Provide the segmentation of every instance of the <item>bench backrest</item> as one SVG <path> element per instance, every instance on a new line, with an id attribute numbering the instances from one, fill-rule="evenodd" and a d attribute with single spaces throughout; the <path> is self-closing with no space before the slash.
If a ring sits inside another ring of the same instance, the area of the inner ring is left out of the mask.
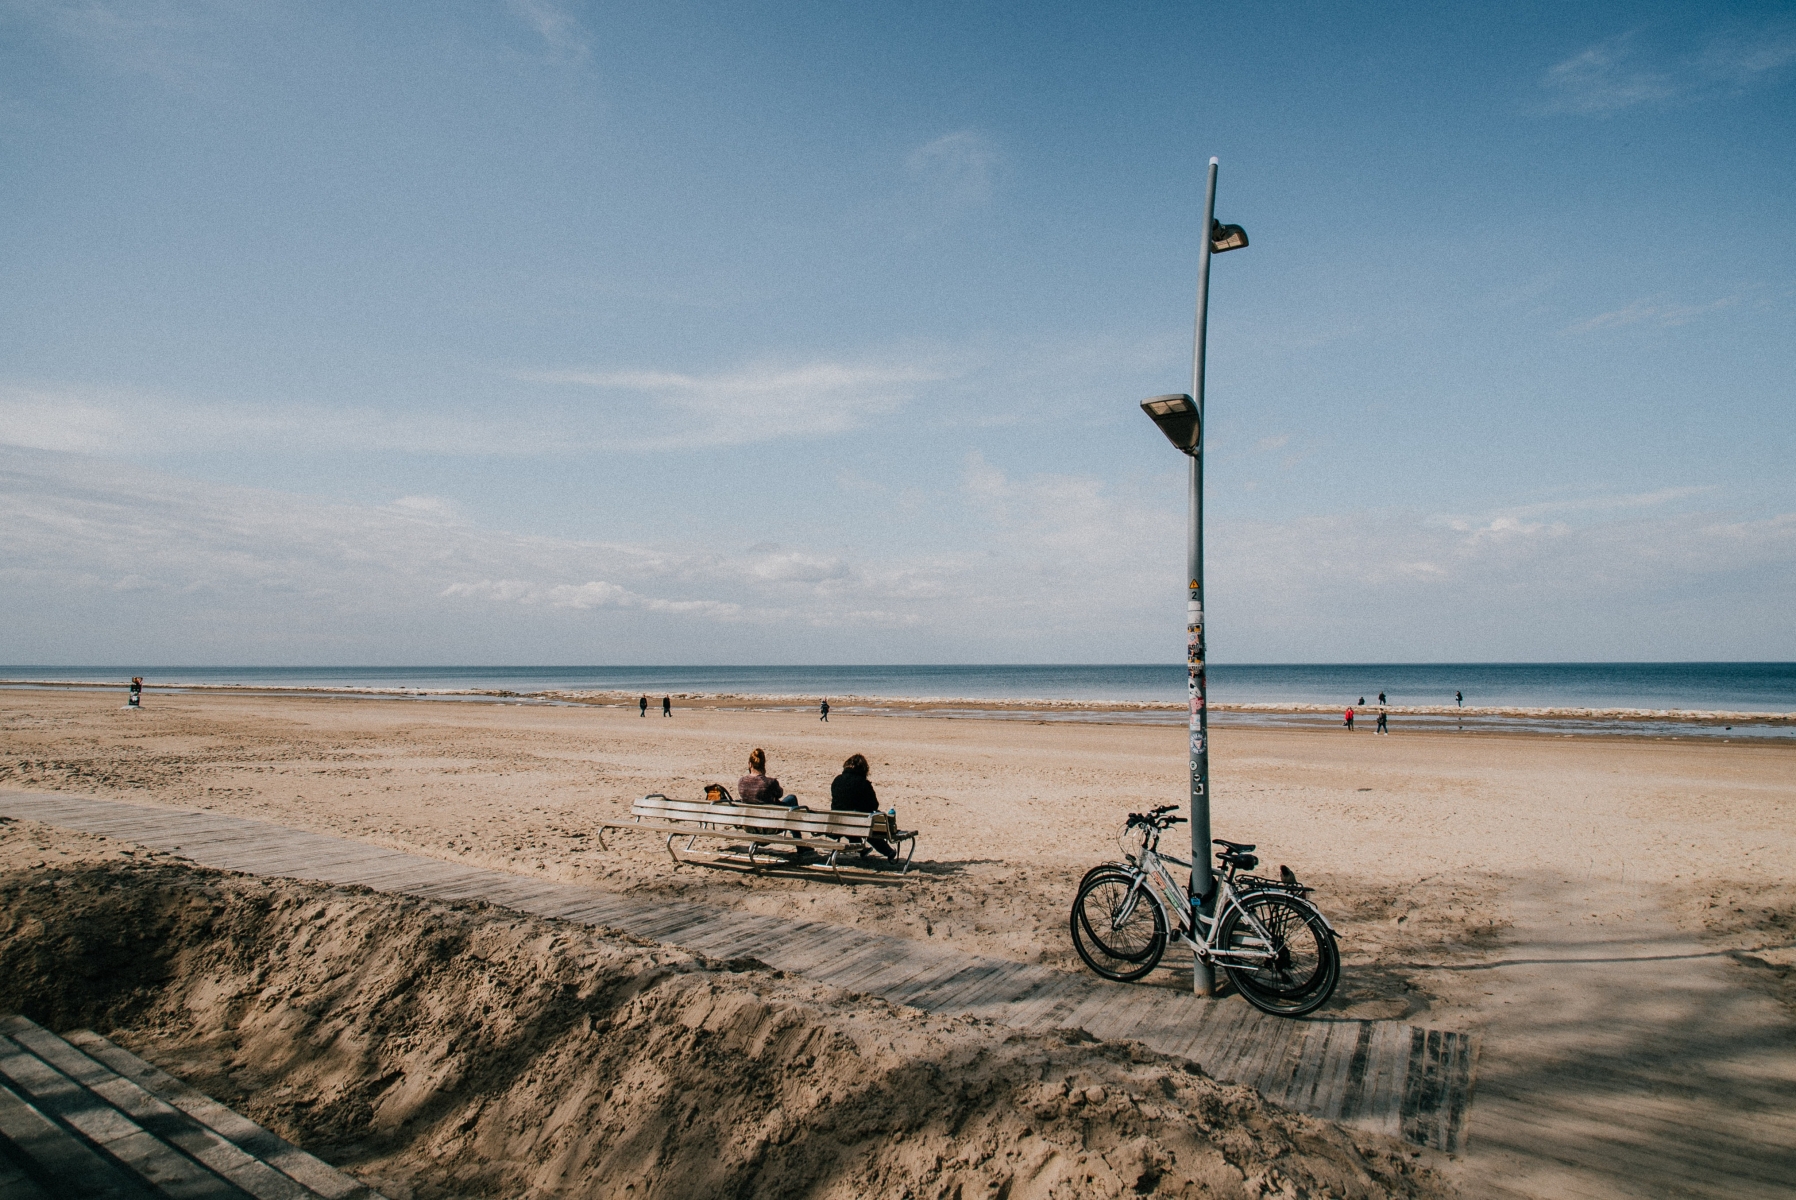
<path id="1" fill-rule="evenodd" d="M 890 835 L 893 831 L 893 820 L 888 814 L 796 809 L 778 805 L 720 805 L 698 800 L 675 800 L 659 794 L 649 794 L 632 804 L 632 816 L 644 819 L 702 822 L 724 827 L 774 831 L 784 834 L 804 834 L 837 838 L 853 836 Z"/>

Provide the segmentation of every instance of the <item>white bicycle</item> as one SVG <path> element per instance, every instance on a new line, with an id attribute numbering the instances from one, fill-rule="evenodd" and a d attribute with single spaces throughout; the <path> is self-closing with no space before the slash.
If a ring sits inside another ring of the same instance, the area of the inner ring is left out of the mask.
<path id="1" fill-rule="evenodd" d="M 1081 959 L 1101 977 L 1124 982 L 1142 979 L 1158 966 L 1172 937 L 1191 949 L 1201 961 L 1220 966 L 1243 997 L 1260 1010 L 1276 1015 L 1300 1016 L 1313 1012 L 1331 997 L 1341 976 L 1337 934 L 1307 896 L 1311 890 L 1293 879 L 1273 880 L 1240 873 L 1257 867 L 1254 846 L 1215 839 L 1220 870 L 1216 876 L 1210 917 L 1173 875 L 1172 865 L 1189 870 L 1192 864 L 1157 850 L 1161 832 L 1186 818 L 1171 816 L 1177 806 L 1164 806 L 1143 814 L 1131 813 L 1119 839 L 1125 860 L 1096 867 L 1082 879 L 1071 913 L 1071 935 Z"/>

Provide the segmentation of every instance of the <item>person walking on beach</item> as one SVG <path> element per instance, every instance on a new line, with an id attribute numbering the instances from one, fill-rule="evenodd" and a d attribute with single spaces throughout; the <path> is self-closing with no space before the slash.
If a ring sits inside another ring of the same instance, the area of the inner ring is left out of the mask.
<path id="1" fill-rule="evenodd" d="M 671 717 L 671 705 L 670 696 L 664 695 L 661 704 L 663 717 Z"/>
<path id="2" fill-rule="evenodd" d="M 826 697 L 820 702 L 820 722 L 827 722 L 829 718 L 830 705 Z"/>
<path id="3" fill-rule="evenodd" d="M 133 677 L 130 685 L 128 703 L 127 707 L 136 708 L 141 707 L 141 701 L 143 682 L 142 677 Z"/>
<path id="4" fill-rule="evenodd" d="M 1381 706 L 1379 712 L 1375 728 L 1375 734 L 1383 734 L 1388 735 L 1388 728 L 1387 713 L 1385 708 Z"/>
<path id="5" fill-rule="evenodd" d="M 1353 731 L 1354 725 L 1355 709 L 1350 705 L 1345 711 L 1344 716 L 1344 726 L 1349 731 Z"/>
<path id="6" fill-rule="evenodd" d="M 1456 707 L 1463 707 L 1463 695 L 1462 691 L 1456 691 L 1455 697 L 1456 701 Z"/>
<path id="7" fill-rule="evenodd" d="M 646 694 L 640 696 L 639 701 L 639 715 L 645 718 L 648 705 Z"/>

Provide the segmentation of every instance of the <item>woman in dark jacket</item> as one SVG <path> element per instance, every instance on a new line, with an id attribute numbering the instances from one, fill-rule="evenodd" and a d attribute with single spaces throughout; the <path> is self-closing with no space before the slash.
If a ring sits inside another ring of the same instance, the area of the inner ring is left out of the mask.
<path id="1" fill-rule="evenodd" d="M 842 772 L 831 783 L 831 810 L 873 813 L 880 811 L 876 793 L 868 778 L 869 764 L 863 755 L 855 753 L 844 762 Z M 890 861 L 896 861 L 898 851 L 882 837 L 873 835 L 869 840 L 873 849 L 884 855 Z"/>

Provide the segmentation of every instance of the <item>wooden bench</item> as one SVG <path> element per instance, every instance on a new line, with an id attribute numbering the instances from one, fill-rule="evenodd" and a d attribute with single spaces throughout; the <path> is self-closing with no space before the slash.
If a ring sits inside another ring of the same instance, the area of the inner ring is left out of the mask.
<path id="1" fill-rule="evenodd" d="M 905 847 L 899 873 L 907 873 L 915 847 L 917 832 L 897 829 L 895 819 L 886 813 L 818 811 L 774 805 L 715 804 L 704 801 L 674 800 L 660 794 L 650 794 L 633 803 L 630 820 L 600 822 L 598 836 L 601 849 L 608 849 L 602 832 L 606 829 L 642 830 L 667 833 L 666 849 L 676 862 L 683 861 L 673 845 L 684 838 L 689 852 L 700 837 L 748 843 L 748 860 L 756 864 L 756 849 L 772 845 L 790 846 L 827 854 L 822 864 L 839 873 L 841 855 L 852 849 L 860 850 L 846 839 L 880 837 L 895 847 Z"/>

